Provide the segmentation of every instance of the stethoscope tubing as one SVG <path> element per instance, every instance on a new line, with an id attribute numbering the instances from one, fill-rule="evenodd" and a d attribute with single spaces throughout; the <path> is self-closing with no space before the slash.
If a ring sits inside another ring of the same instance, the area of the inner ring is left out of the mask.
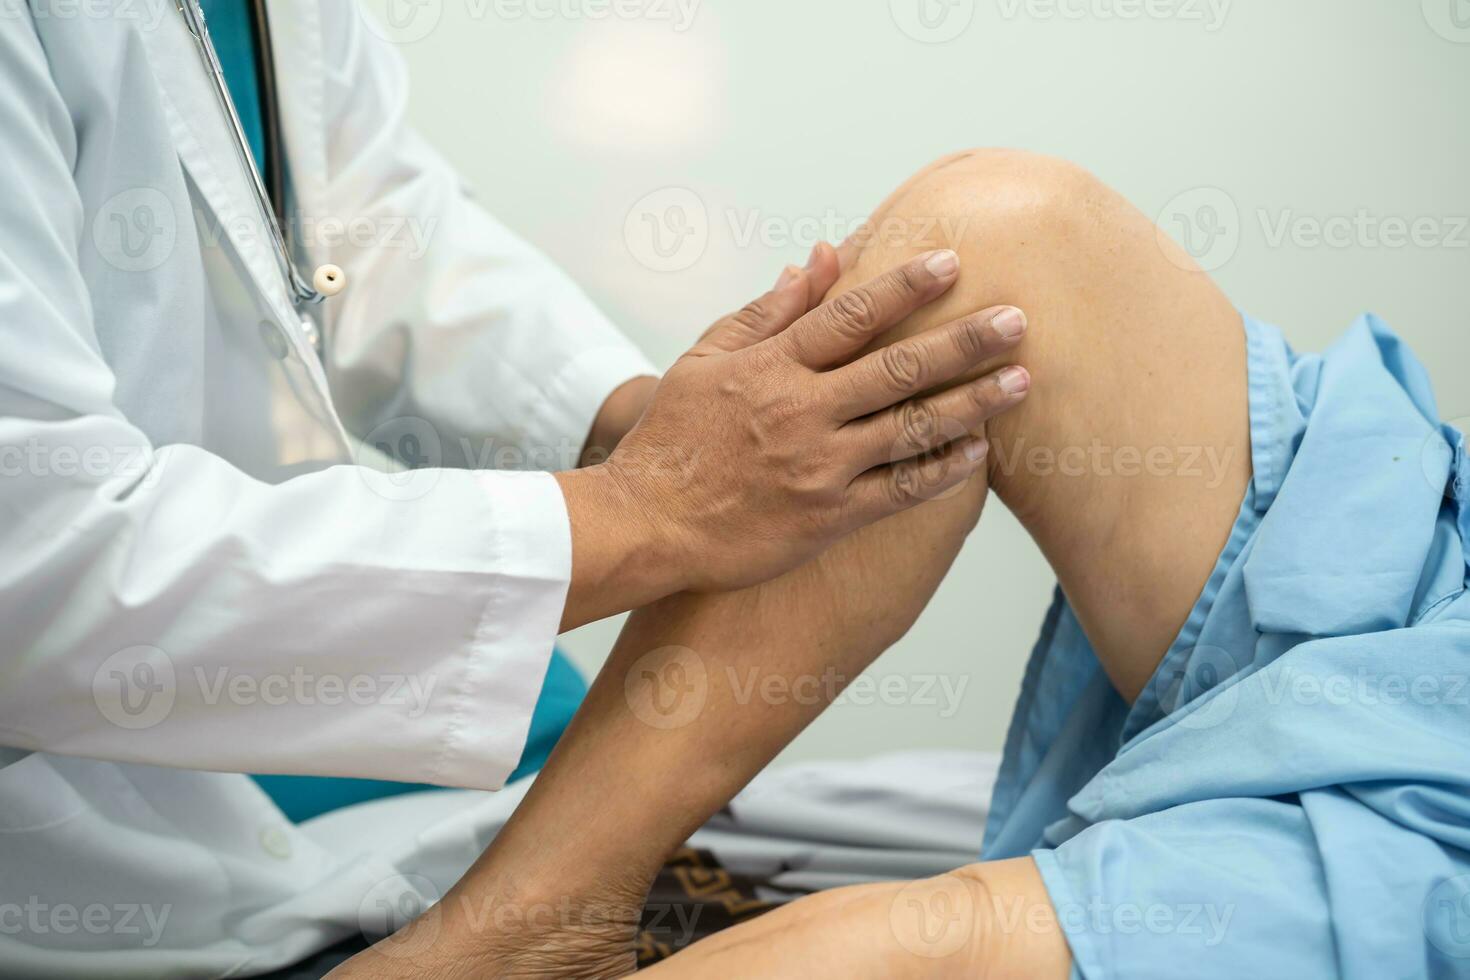
<path id="1" fill-rule="evenodd" d="M 248 140 L 229 92 L 221 64 L 211 40 L 203 12 L 197 0 L 176 0 L 177 6 L 184 18 L 186 26 L 196 43 L 222 112 L 229 122 L 234 138 L 238 161 L 246 173 L 272 242 L 281 272 L 291 292 L 293 303 L 299 311 L 322 302 L 327 296 L 303 278 L 292 261 L 282 228 L 264 181 L 250 151 Z"/>

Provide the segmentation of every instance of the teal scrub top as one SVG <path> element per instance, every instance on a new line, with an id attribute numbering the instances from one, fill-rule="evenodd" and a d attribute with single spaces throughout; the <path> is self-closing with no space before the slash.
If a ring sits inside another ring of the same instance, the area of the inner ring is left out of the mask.
<path id="1" fill-rule="evenodd" d="M 200 0 L 205 19 L 230 93 L 257 167 L 261 167 L 265 156 L 263 116 L 256 65 L 256 46 L 248 0 Z"/>

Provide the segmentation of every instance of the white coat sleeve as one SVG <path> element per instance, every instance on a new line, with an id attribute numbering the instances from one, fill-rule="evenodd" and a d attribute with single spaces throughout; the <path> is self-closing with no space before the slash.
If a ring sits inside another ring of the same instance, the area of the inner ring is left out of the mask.
<path id="1" fill-rule="evenodd" d="M 80 255 L 87 232 L 84 203 L 73 176 L 79 132 L 52 80 L 33 26 L 25 18 L 0 18 L 0 164 L 7 189 L 0 196 L 0 624 L 0 746 L 121 761 L 211 770 L 341 775 L 497 789 L 518 761 L 564 603 L 570 567 L 569 526 L 556 482 L 546 474 L 423 470 L 413 493 L 390 493 L 358 467 L 340 466 L 270 486 L 193 445 L 155 446 L 113 403 L 115 378 L 100 351 Z"/>
<path id="2" fill-rule="evenodd" d="M 470 196 L 457 172 L 405 122 L 409 85 L 403 60 L 393 46 L 365 26 L 355 0 L 323 0 L 320 6 L 325 60 L 324 115 L 328 146 L 324 170 L 294 177 L 302 193 L 304 236 L 314 259 L 343 266 L 350 286 L 327 306 L 328 372 L 345 426 L 360 437 L 396 417 L 423 419 L 436 428 L 446 459 L 451 465 L 525 469 L 574 468 L 595 416 L 609 394 L 628 379 L 657 371 L 558 267 L 495 220 Z M 477 67 L 466 66 L 467 79 L 486 84 Z M 472 116 L 475 102 L 466 89 L 464 110 Z"/>

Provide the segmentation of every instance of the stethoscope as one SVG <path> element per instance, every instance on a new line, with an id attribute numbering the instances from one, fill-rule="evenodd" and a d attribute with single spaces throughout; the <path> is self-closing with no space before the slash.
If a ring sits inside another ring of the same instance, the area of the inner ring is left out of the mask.
<path id="1" fill-rule="evenodd" d="M 337 265 L 325 264 L 317 268 L 308 284 L 293 261 L 283 232 L 284 208 L 281 198 L 273 199 L 255 162 L 241 122 L 232 100 L 198 0 L 175 0 L 199 49 L 221 110 L 230 122 L 240 164 L 247 174 L 274 247 L 281 272 L 291 292 L 292 300 L 310 341 L 320 352 L 321 344 L 319 332 L 306 310 L 343 291 L 346 284 L 345 274 Z M 256 0 L 255 13 L 258 36 L 257 55 L 260 60 L 262 83 L 261 99 L 267 120 L 267 159 L 264 163 L 276 177 L 274 182 L 278 188 L 284 183 L 280 178 L 280 133 L 275 110 L 276 100 L 273 66 L 263 5 Z"/>

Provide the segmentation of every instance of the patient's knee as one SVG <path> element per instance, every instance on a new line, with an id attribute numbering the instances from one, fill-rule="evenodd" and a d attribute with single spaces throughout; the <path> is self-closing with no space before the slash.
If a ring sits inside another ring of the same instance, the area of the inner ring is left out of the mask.
<path id="1" fill-rule="evenodd" d="M 849 267 L 831 296 L 872 278 L 916 254 L 938 248 L 953 248 L 961 257 L 962 273 L 952 292 L 890 331 L 875 346 L 890 344 L 979 309 L 1008 304 L 1024 310 L 1031 325 L 1026 340 L 1001 358 L 978 366 L 968 377 L 977 377 L 1010 363 L 1033 364 L 1059 342 L 1047 337 L 1058 303 L 1072 286 L 1084 282 L 1078 272 L 1090 262 L 1084 253 L 1097 250 L 1091 239 L 1113 205 L 1111 193 L 1086 170 L 1056 158 L 1015 150 L 979 149 L 947 156 L 924 168 L 887 199 L 849 246 Z"/>
<path id="2" fill-rule="evenodd" d="M 1074 215 L 1077 207 L 1086 207 L 1108 193 L 1107 187 L 1083 167 L 1060 158 L 1023 150 L 991 148 L 971 150 L 946 158 L 915 185 L 939 196 L 944 202 L 958 204 L 968 197 L 981 209 L 1014 215 L 1028 214 L 1041 221 L 1064 220 Z"/>
<path id="3" fill-rule="evenodd" d="M 1212 281 L 1162 248 L 1155 223 L 1082 167 L 1051 157 L 1015 150 L 975 150 L 942 159 L 919 172 L 873 215 L 877 228 L 913 228 L 917 240 L 901 244 L 892 237 L 866 244 L 835 289 L 845 290 L 930 247 L 951 247 L 961 255 L 961 276 L 946 297 L 913 315 L 878 342 L 885 345 L 978 310 L 1005 305 L 1021 308 L 1029 321 L 1025 339 L 1002 358 L 978 366 L 971 378 L 1013 362 L 1027 367 L 1036 383 L 1025 403 L 987 427 L 993 444 L 1025 433 L 1032 444 L 1064 446 L 1097 430 L 1144 440 L 1160 437 L 1157 406 L 1199 403 L 1199 390 L 1227 390 L 1237 379 L 1244 352 L 1238 314 Z M 1150 407 L 1140 420 L 1135 401 Z M 1165 415 L 1182 425 L 1178 410 Z M 922 239 L 926 228 L 942 237 Z"/>
<path id="4" fill-rule="evenodd" d="M 1122 201 L 1086 169 L 1057 158 L 1019 150 L 977 149 L 946 156 L 924 168 L 899 189 L 875 213 L 857 244 L 866 262 L 875 260 L 869 253 L 880 252 L 888 262 L 899 252 L 914 253 L 937 247 L 951 247 L 981 256 L 987 251 L 1046 248 L 1050 253 L 1098 225 Z"/>

